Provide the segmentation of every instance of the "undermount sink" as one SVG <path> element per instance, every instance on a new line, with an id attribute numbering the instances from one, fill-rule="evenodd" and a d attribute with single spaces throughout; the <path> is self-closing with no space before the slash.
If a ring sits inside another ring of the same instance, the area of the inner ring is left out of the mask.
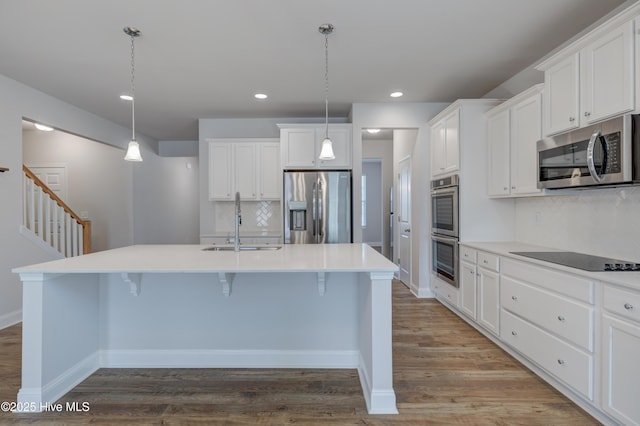
<path id="1" fill-rule="evenodd" d="M 241 251 L 260 251 L 269 250 L 267 251 L 278 250 L 282 247 L 278 245 L 265 245 L 263 246 L 240 246 L 239 249 Z M 213 246 L 202 249 L 204 251 L 234 251 L 234 246 Z"/>

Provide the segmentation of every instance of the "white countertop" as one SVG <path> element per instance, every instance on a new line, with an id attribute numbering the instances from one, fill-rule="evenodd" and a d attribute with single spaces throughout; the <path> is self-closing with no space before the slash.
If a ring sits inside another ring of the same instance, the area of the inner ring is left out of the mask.
<path id="1" fill-rule="evenodd" d="M 624 272 L 619 271 L 593 272 L 569 267 L 513 254 L 510 252 L 518 252 L 531 251 L 535 252 L 546 251 L 568 251 L 510 241 L 502 242 L 461 242 L 460 244 L 469 247 L 493 253 L 501 256 L 542 266 L 586 277 L 598 281 L 622 285 L 636 289 L 640 289 L 640 272 Z"/>
<path id="2" fill-rule="evenodd" d="M 171 273 L 182 272 L 201 273 L 224 272 L 245 272 L 249 273 L 264 272 L 394 272 L 398 270 L 397 266 L 366 244 L 336 244 L 314 245 L 284 245 L 278 250 L 246 251 L 202 251 L 209 245 L 136 245 L 12 269 L 17 273 L 115 273 L 119 272 L 140 273 Z"/>

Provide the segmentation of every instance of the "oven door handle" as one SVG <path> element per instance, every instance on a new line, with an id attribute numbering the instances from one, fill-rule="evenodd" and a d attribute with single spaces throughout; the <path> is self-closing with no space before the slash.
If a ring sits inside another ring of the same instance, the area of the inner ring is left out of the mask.
<path id="1" fill-rule="evenodd" d="M 608 145 L 606 139 L 602 135 L 600 130 L 596 130 L 592 135 L 589 141 L 587 148 L 587 164 L 590 174 L 596 182 L 600 183 L 604 178 L 605 172 L 606 174 L 608 155 Z M 600 141 L 603 151 L 602 169 L 602 173 L 598 175 L 595 165 L 594 150 L 596 141 Z"/>

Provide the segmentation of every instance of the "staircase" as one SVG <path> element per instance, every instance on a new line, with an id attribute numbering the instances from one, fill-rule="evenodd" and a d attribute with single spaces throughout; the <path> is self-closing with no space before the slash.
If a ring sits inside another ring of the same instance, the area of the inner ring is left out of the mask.
<path id="1" fill-rule="evenodd" d="M 27 167 L 23 165 L 24 179 L 23 224 L 21 228 L 21 233 L 49 251 L 55 252 L 59 258 L 76 256 L 91 253 L 91 221 L 82 219 L 52 191 Z"/>

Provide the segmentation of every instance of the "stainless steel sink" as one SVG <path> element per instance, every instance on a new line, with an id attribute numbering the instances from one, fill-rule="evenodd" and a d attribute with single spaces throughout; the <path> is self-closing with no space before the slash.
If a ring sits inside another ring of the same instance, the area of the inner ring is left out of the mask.
<path id="1" fill-rule="evenodd" d="M 241 251 L 269 251 L 278 250 L 282 248 L 282 246 L 276 245 L 265 245 L 263 246 L 240 246 L 239 249 Z M 201 249 L 204 251 L 234 251 L 234 246 L 212 246 Z"/>

